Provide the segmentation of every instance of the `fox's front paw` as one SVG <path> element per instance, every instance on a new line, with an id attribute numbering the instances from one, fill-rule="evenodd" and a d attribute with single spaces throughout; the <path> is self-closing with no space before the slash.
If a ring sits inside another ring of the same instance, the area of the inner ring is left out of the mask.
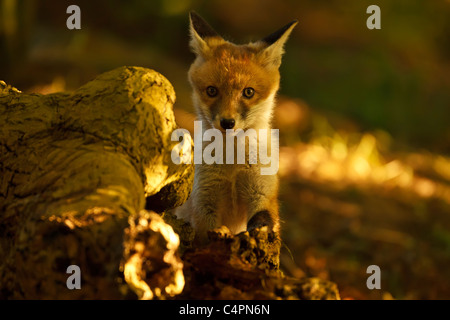
<path id="1" fill-rule="evenodd" d="M 274 226 L 274 222 L 268 210 L 263 210 L 258 212 L 248 221 L 247 226 L 247 230 L 250 231 L 256 228 L 260 228 L 264 226 L 268 227 L 270 231 L 272 231 Z"/>

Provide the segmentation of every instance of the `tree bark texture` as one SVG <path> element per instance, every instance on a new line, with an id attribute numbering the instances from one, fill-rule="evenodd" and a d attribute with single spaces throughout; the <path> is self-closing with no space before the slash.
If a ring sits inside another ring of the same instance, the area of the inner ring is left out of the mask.
<path id="1" fill-rule="evenodd" d="M 129 220 L 137 219 L 145 205 L 145 196 L 154 196 L 163 188 L 177 182 L 177 193 L 171 196 L 172 205 L 184 202 L 190 193 L 194 166 L 173 164 L 171 160 L 172 141 L 171 134 L 176 127 L 172 107 L 175 100 L 175 93 L 170 83 L 163 76 L 152 70 L 136 67 L 123 67 L 103 74 L 72 93 L 59 93 L 47 95 L 24 94 L 1 81 L 0 90 L 0 296 L 11 298 L 120 298 L 136 294 L 124 279 L 123 270 L 126 260 L 124 253 L 124 231 L 130 228 Z M 68 290 L 66 286 L 67 267 L 73 264 L 81 267 L 82 290 Z"/>

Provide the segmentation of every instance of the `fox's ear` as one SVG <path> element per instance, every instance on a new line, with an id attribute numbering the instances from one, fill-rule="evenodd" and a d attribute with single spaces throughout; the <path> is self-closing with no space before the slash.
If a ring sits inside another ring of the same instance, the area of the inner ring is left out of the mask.
<path id="1" fill-rule="evenodd" d="M 262 47 L 260 54 L 262 61 L 265 65 L 272 65 L 278 68 L 281 64 L 281 58 L 284 52 L 284 45 L 293 29 L 297 24 L 299 20 L 294 20 L 275 32 L 261 40 L 259 43 Z"/>
<path id="2" fill-rule="evenodd" d="M 206 57 L 211 48 L 211 40 L 216 41 L 224 41 L 214 29 L 202 18 L 195 12 L 191 10 L 190 15 L 190 31 L 191 35 L 190 46 L 193 52 L 198 56 Z"/>

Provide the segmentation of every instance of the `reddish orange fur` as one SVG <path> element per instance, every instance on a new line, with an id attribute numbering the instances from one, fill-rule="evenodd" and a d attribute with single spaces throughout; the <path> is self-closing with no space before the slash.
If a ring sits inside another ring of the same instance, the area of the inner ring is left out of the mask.
<path id="1" fill-rule="evenodd" d="M 235 118 L 239 111 L 245 112 L 266 99 L 278 90 L 280 75 L 277 67 L 269 66 L 265 66 L 261 64 L 257 49 L 249 46 L 239 46 L 223 41 L 222 43 L 211 48 L 207 60 L 203 59 L 197 59 L 191 67 L 189 73 L 189 79 L 201 102 L 210 112 L 212 120 L 218 115 L 223 118 Z M 243 89 L 249 87 L 255 89 L 255 94 L 253 98 L 247 99 L 242 96 Z M 218 90 L 218 95 L 212 98 L 207 95 L 206 90 L 207 86 L 215 86 Z M 245 129 L 248 127 L 242 126 L 241 128 Z M 220 129 L 220 125 L 215 127 Z"/>

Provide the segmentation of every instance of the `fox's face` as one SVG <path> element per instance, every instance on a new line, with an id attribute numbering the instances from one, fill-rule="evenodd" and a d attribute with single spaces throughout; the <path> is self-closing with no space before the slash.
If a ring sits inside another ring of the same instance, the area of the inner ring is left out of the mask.
<path id="1" fill-rule="evenodd" d="M 236 45 L 224 40 L 202 19 L 196 13 L 191 13 L 191 46 L 197 57 L 189 71 L 189 80 L 194 90 L 193 95 L 194 104 L 199 118 L 205 122 L 205 127 L 213 127 L 221 130 L 232 129 L 265 128 L 269 127 L 275 95 L 279 87 L 280 76 L 279 69 L 283 52 L 283 45 L 297 21 L 291 23 L 263 40 L 245 45 Z"/>

